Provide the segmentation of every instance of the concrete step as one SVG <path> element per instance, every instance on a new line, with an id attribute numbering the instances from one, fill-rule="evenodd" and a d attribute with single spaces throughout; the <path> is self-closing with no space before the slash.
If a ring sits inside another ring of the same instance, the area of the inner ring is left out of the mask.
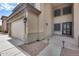
<path id="1" fill-rule="evenodd" d="M 39 56 L 60 56 L 61 52 L 61 47 L 59 47 L 53 44 L 49 44 L 48 47 L 47 47 L 42 51 L 37 55 Z"/>

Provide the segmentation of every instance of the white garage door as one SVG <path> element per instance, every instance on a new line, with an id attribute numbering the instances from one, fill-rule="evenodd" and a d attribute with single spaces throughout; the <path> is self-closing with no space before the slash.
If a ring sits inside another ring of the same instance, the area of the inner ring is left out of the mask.
<path id="1" fill-rule="evenodd" d="M 24 26 L 23 19 L 19 20 L 18 20 L 12 23 L 11 26 L 11 32 L 13 37 L 23 40 L 24 36 Z"/>

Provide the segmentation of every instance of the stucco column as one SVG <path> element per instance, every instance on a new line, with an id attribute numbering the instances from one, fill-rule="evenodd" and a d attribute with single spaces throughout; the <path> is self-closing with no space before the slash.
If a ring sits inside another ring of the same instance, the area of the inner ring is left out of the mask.
<path id="1" fill-rule="evenodd" d="M 10 37 L 11 35 L 11 23 L 8 23 L 8 33 Z"/>
<path id="2" fill-rule="evenodd" d="M 53 20 L 52 15 L 52 5 L 50 4 L 46 4 L 45 7 L 45 31 L 46 35 L 45 33 L 46 37 L 48 37 L 52 35 L 52 18 Z"/>
<path id="3" fill-rule="evenodd" d="M 73 18 L 74 30 L 74 38 L 78 39 L 79 33 L 79 4 L 78 3 L 74 3 L 73 6 Z"/>
<path id="4" fill-rule="evenodd" d="M 24 18 L 27 18 L 25 19 L 24 28 L 24 43 L 28 43 L 28 36 L 27 38 L 28 34 L 28 11 L 26 7 L 24 10 Z M 25 6 L 26 6 L 26 5 L 25 4 Z"/>

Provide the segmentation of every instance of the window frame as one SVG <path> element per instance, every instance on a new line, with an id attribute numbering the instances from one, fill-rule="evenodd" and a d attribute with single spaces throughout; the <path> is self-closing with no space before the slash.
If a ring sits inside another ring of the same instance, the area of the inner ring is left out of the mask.
<path id="1" fill-rule="evenodd" d="M 56 23 L 55 25 L 54 23 L 54 31 L 60 31 L 61 29 L 61 24 L 60 23 Z"/>
<path id="2" fill-rule="evenodd" d="M 64 7 L 62 11 L 63 13 L 63 15 L 70 14 L 72 13 L 72 6 L 68 6 Z"/>
<path id="3" fill-rule="evenodd" d="M 61 9 L 55 9 L 54 12 L 54 17 L 61 16 Z"/>

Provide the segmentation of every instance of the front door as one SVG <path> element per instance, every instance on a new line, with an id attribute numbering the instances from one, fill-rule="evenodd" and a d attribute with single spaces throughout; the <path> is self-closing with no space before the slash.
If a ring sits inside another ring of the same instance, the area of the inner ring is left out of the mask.
<path id="1" fill-rule="evenodd" d="M 72 34 L 72 22 L 66 22 L 62 24 L 62 34 L 64 35 L 71 36 Z"/>

